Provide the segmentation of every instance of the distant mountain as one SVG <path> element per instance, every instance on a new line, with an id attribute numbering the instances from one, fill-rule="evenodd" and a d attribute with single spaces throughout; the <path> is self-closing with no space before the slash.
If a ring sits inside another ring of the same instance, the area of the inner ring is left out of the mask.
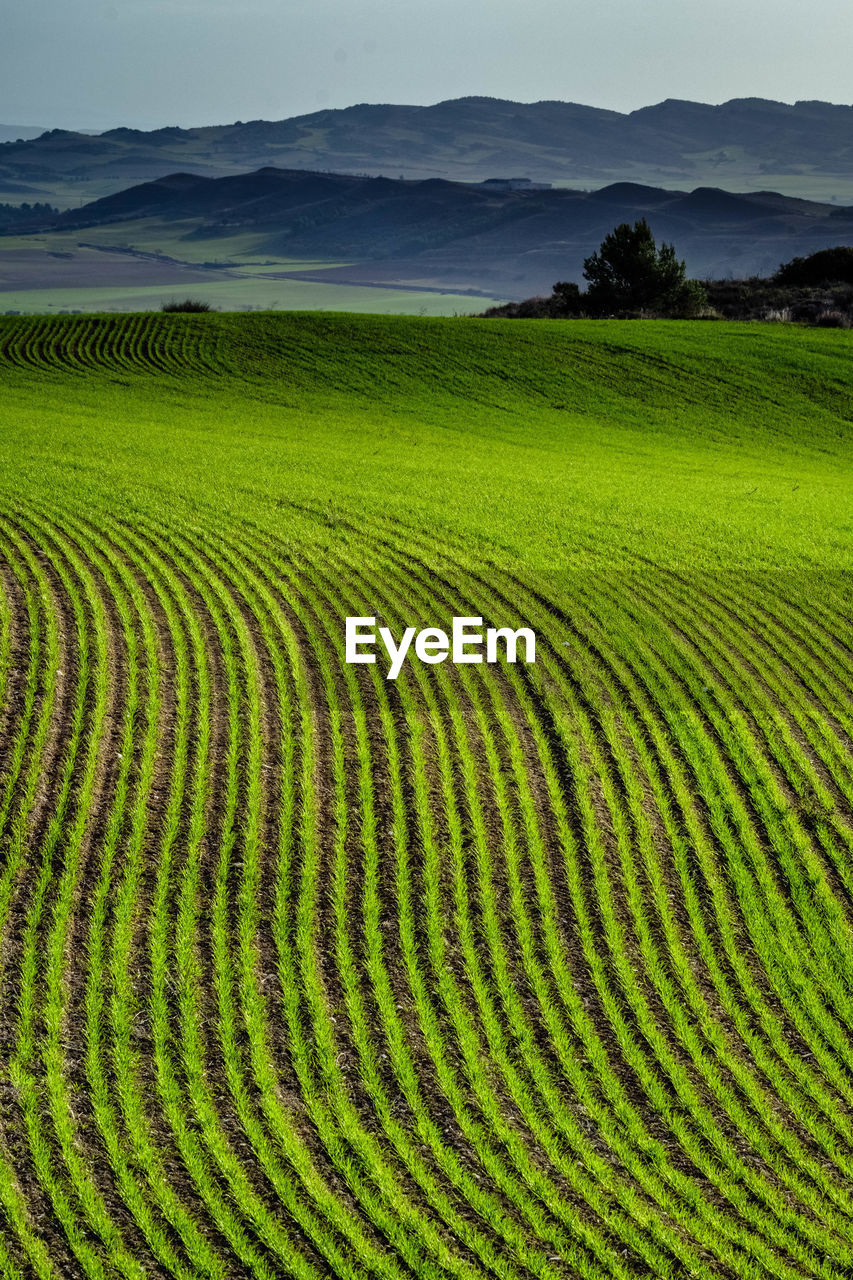
<path id="1" fill-rule="evenodd" d="M 123 239 L 132 246 L 135 224 L 152 219 L 168 226 L 170 243 L 210 241 L 210 260 L 227 256 L 229 239 L 252 232 L 255 253 L 280 257 L 348 261 L 357 265 L 324 272 L 322 278 L 381 282 L 414 278 L 490 291 L 495 296 L 519 297 L 550 287 L 556 279 L 580 279 L 583 260 L 617 223 L 646 217 L 657 237 L 674 242 L 692 275 L 724 277 L 772 272 L 782 261 L 832 245 L 853 242 L 853 207 L 840 208 L 768 192 L 736 195 L 711 187 L 678 192 L 623 182 L 589 194 L 565 189 L 507 190 L 435 179 L 407 181 L 266 168 L 244 175 L 215 179 L 180 173 L 132 188 L 61 215 L 51 225 L 82 234 L 83 229 L 122 224 Z"/>
<path id="2" fill-rule="evenodd" d="M 363 104 L 274 122 L 260 120 L 193 129 L 163 128 L 149 132 L 117 127 L 95 137 L 54 129 L 33 140 L 0 146 L 0 201 L 15 184 L 29 184 L 54 203 L 101 195 L 178 170 L 211 178 L 267 166 L 413 178 L 439 177 L 470 182 L 514 174 L 588 190 L 616 181 L 684 188 L 711 186 L 738 189 L 772 188 L 791 195 L 853 203 L 853 107 L 817 102 L 780 103 L 757 98 L 738 99 L 716 106 L 671 99 L 627 114 L 558 101 L 524 104 L 484 97 L 468 97 L 425 106 Z"/>

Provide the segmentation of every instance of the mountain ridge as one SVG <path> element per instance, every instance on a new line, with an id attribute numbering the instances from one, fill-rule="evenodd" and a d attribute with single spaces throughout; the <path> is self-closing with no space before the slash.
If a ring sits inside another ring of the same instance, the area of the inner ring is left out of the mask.
<path id="1" fill-rule="evenodd" d="M 424 178 L 433 176 L 468 182 L 511 173 L 582 189 L 622 180 L 669 186 L 771 187 L 785 194 L 853 202 L 853 106 L 806 99 L 792 104 L 756 97 L 711 104 L 671 98 L 626 113 L 552 98 L 529 104 L 472 94 L 431 104 L 359 103 L 272 121 L 262 119 L 183 129 L 173 125 L 150 131 L 119 127 L 94 136 L 56 128 L 27 141 L 0 144 L 0 195 L 24 184 L 53 203 L 73 204 L 89 196 L 102 196 L 179 169 L 215 177 L 270 166 Z"/>
<path id="2" fill-rule="evenodd" d="M 231 237 L 251 238 L 253 254 L 309 261 L 346 262 L 350 265 L 311 273 L 319 278 L 367 282 L 416 280 L 518 297 L 548 289 L 556 279 L 580 279 L 583 261 L 616 224 L 646 218 L 658 240 L 672 241 L 691 274 L 699 277 L 768 274 L 790 258 L 853 239 L 853 209 L 788 197 L 775 192 L 734 193 L 711 187 L 671 190 L 618 182 L 596 191 L 500 189 L 439 179 L 407 180 L 265 167 L 249 173 L 218 178 L 177 172 L 106 197 L 45 222 L 44 229 L 69 232 L 119 226 L 128 253 L 142 224 L 161 226 L 175 245 L 210 242 L 210 261 L 227 260 Z"/>

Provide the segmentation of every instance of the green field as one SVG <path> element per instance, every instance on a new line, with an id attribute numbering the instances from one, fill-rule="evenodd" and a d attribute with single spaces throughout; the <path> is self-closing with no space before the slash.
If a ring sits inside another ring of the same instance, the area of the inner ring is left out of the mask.
<path id="1" fill-rule="evenodd" d="M 115 286 L 31 289 L 0 292 L 0 313 L 29 315 L 110 312 L 158 311 L 164 303 L 184 300 L 189 296 L 222 311 L 283 310 L 335 310 L 343 312 L 373 312 L 386 315 L 466 315 L 500 303 L 500 299 L 438 291 L 399 289 L 284 279 L 267 279 L 261 273 L 258 278 L 216 279 L 173 285 Z"/>
<path id="2" fill-rule="evenodd" d="M 266 237 L 252 231 L 207 238 L 192 237 L 198 223 L 167 222 L 150 218 L 72 231 L 0 236 L 0 314 L 51 314 L 159 310 L 163 303 L 193 297 L 221 310 L 327 310 L 384 314 L 462 316 L 499 304 L 506 299 L 479 294 L 438 287 L 387 287 L 294 278 L 348 264 L 271 255 L 262 247 Z"/>
<path id="3" fill-rule="evenodd" d="M 0 1275 L 11 1280 L 121 1277 L 478 1280 L 848 1278 L 853 1272 L 853 682 L 850 332 L 775 326 L 650 322 L 519 322 L 305 313 L 0 318 L 0 842 Z M 403 664 L 399 677 L 345 662 L 344 619 L 357 614 L 390 627 L 449 627 L 454 615 L 536 630 L 536 664 Z"/>

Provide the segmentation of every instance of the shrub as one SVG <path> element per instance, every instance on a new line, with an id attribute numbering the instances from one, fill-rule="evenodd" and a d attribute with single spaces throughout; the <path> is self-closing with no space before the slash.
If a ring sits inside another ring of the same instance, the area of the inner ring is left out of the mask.
<path id="1" fill-rule="evenodd" d="M 790 323 L 793 317 L 791 306 L 777 308 L 768 308 L 764 314 L 763 318 L 769 322 Z"/>
<path id="2" fill-rule="evenodd" d="M 853 284 L 853 246 L 838 246 L 818 251 L 806 257 L 797 257 L 779 268 L 772 279 L 777 283 L 787 285 L 810 286 L 837 283 Z"/>
<path id="3" fill-rule="evenodd" d="M 489 308 L 481 314 L 483 318 L 548 318 L 554 315 L 551 305 L 551 298 L 542 296 L 536 296 L 524 300 L 510 302 Z"/>
<path id="4" fill-rule="evenodd" d="M 830 308 L 823 311 L 817 316 L 814 322 L 818 327 L 839 328 L 849 328 L 851 323 L 849 315 L 842 311 L 837 309 Z"/>
<path id="5" fill-rule="evenodd" d="M 164 302 L 161 306 L 161 311 L 170 313 L 177 312 L 211 312 L 214 308 L 208 303 L 203 300 L 188 298 L 181 301 L 176 301 Z"/>

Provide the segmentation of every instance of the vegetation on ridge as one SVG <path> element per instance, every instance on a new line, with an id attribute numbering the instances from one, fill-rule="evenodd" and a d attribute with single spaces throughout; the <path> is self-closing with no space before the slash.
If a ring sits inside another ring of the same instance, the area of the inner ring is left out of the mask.
<path id="1" fill-rule="evenodd" d="M 853 324 L 853 249 L 843 245 L 784 263 L 770 278 L 708 280 L 703 283 L 685 279 L 685 263 L 676 261 L 674 247 L 664 244 L 658 252 L 649 227 L 643 220 L 632 227 L 622 224 L 603 240 L 600 252 L 585 260 L 584 273 L 590 284 L 584 293 L 575 282 L 557 281 L 549 297 L 538 297 L 490 308 L 483 313 L 486 317 L 541 318 L 591 317 L 603 315 L 665 317 L 701 316 L 714 319 L 796 321 L 827 327 L 850 328 Z"/>

